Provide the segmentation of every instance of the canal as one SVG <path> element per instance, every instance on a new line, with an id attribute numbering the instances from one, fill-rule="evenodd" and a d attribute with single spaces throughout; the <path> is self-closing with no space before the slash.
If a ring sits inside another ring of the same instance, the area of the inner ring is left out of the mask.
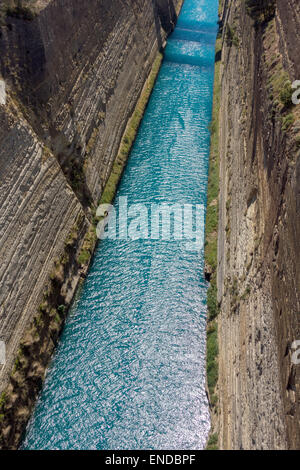
<path id="1" fill-rule="evenodd" d="M 203 248 L 187 249 L 186 240 L 144 239 L 107 239 L 100 242 L 86 281 L 72 308 L 34 413 L 28 426 L 23 445 L 25 449 L 201 449 L 205 446 L 210 426 L 209 411 L 205 391 L 206 303 L 207 285 L 203 276 Z M 176 29 L 169 38 L 162 67 L 116 196 L 116 212 L 121 198 L 126 199 L 128 205 L 141 204 L 148 207 L 152 204 L 206 205 L 210 136 L 209 129 L 212 107 L 215 44 L 217 25 L 218 0 L 185 0 Z M 204 233 L 204 218 L 200 229 L 202 240 Z"/>

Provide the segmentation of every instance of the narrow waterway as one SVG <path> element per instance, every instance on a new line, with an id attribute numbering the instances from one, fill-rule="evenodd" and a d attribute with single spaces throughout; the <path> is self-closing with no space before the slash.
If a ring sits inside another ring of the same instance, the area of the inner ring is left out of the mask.
<path id="1" fill-rule="evenodd" d="M 203 275 L 203 251 L 188 250 L 184 240 L 149 240 L 105 240 L 100 243 L 84 286 L 72 309 L 34 414 L 29 424 L 23 447 L 29 449 L 198 449 L 204 448 L 210 425 L 208 407 L 205 390 L 206 298 L 207 287 Z M 129 206 L 134 203 L 205 204 L 207 183 L 211 112 L 214 69 L 214 51 L 217 28 L 218 0 L 185 0 L 176 29 L 169 39 L 162 67 L 117 194 L 116 207 L 120 196 L 127 196 Z M 204 233 L 204 223 L 199 229 Z"/>

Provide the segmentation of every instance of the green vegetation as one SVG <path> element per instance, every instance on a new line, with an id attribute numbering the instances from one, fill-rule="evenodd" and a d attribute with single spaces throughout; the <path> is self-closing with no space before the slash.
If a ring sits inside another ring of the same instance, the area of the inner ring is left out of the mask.
<path id="1" fill-rule="evenodd" d="M 217 287 L 216 282 L 211 282 L 210 286 L 208 290 L 207 296 L 208 316 L 209 321 L 213 320 L 217 317 L 219 310 L 217 299 Z"/>
<path id="2" fill-rule="evenodd" d="M 7 399 L 6 393 L 4 392 L 2 392 L 0 396 L 0 410 L 2 411 L 6 403 Z"/>
<path id="3" fill-rule="evenodd" d="M 15 374 L 20 368 L 21 363 L 20 361 L 20 357 L 18 356 L 15 361 L 13 370 L 12 374 Z"/>
<path id="4" fill-rule="evenodd" d="M 152 70 L 143 90 L 136 107 L 135 111 L 130 119 L 120 146 L 119 151 L 100 201 L 100 204 L 110 204 L 112 203 L 121 177 L 130 152 L 132 146 L 134 142 L 148 102 L 160 68 L 163 55 L 159 53 L 154 63 Z"/>
<path id="5" fill-rule="evenodd" d="M 282 129 L 284 132 L 288 130 L 293 124 L 295 120 L 295 117 L 293 113 L 290 113 L 282 118 Z"/>
<path id="6" fill-rule="evenodd" d="M 217 239 L 215 236 L 218 226 L 218 204 L 214 204 L 207 207 L 207 213 L 206 220 L 207 218 L 206 227 L 206 245 L 205 250 L 206 252 L 205 256 L 207 264 L 214 270 L 216 269 L 217 265 Z"/>
<path id="7" fill-rule="evenodd" d="M 92 253 L 87 249 L 82 249 L 82 250 L 78 258 L 78 263 L 81 265 L 86 265 L 89 261 Z"/>
<path id="8" fill-rule="evenodd" d="M 227 24 L 226 27 L 226 41 L 228 46 L 232 46 L 233 45 L 237 47 L 239 46 L 239 41 L 238 37 L 236 33 L 236 26 L 232 26 L 229 24 Z"/>
<path id="9" fill-rule="evenodd" d="M 287 72 L 283 68 L 282 62 L 278 62 L 268 82 L 270 93 L 271 98 L 273 101 L 274 114 L 277 110 L 281 113 L 282 125 L 282 131 L 284 132 L 288 131 L 293 124 L 295 120 L 295 115 L 294 113 L 295 107 L 292 102 L 292 96 L 294 92 L 291 81 Z"/>
<path id="10" fill-rule="evenodd" d="M 4 420 L 4 416 L 5 417 L 3 413 L 7 399 L 6 393 L 4 392 L 2 392 L 0 396 L 0 422 Z"/>
<path id="11" fill-rule="evenodd" d="M 80 189 L 81 190 L 85 183 L 85 177 L 83 169 L 79 162 L 73 161 L 72 164 L 70 172 L 69 180 L 73 190 L 77 193 Z"/>
<path id="12" fill-rule="evenodd" d="M 66 306 L 64 305 L 60 305 L 57 310 L 58 310 L 59 315 L 63 317 L 64 315 L 65 317 L 66 310 Z"/>
<path id="13" fill-rule="evenodd" d="M 60 315 L 59 315 L 55 309 L 54 308 L 51 312 L 57 325 L 60 325 L 62 320 L 61 319 Z"/>
<path id="14" fill-rule="evenodd" d="M 217 433 L 210 435 L 210 437 L 207 446 L 207 450 L 218 450 L 218 437 Z"/>
<path id="15" fill-rule="evenodd" d="M 235 277 L 234 277 L 231 284 L 230 289 L 231 308 L 231 312 L 232 314 L 236 312 L 237 312 L 239 305 L 240 302 L 239 293 L 240 292 L 239 287 L 238 279 Z"/>
<path id="16" fill-rule="evenodd" d="M 207 330 L 207 382 L 211 400 L 216 402 L 216 398 L 214 395 L 215 386 L 216 386 L 218 378 L 218 330 L 216 321 L 211 321 L 213 322 L 209 322 Z"/>
<path id="17" fill-rule="evenodd" d="M 291 106 L 292 102 L 291 100 L 293 91 L 291 87 L 291 82 L 287 73 L 283 68 L 282 64 L 279 61 L 276 65 L 268 82 L 270 91 L 270 95 L 271 99 L 278 101 L 282 107 L 287 107 Z"/>
<path id="18" fill-rule="evenodd" d="M 222 42 L 222 38 L 218 37 L 216 45 L 216 54 L 215 73 L 214 94 L 213 113 L 211 127 L 211 140 L 210 163 L 208 182 L 207 201 L 206 228 L 205 255 L 205 260 L 210 269 L 211 275 L 210 284 L 207 296 L 208 316 L 207 337 L 207 382 L 210 398 L 210 402 L 212 406 L 217 406 L 217 397 L 214 393 L 218 378 L 218 332 L 216 319 L 219 312 L 219 307 L 217 299 L 217 251 L 218 229 L 218 221 L 219 207 L 218 203 L 219 187 L 219 122 L 220 100 L 221 88 L 220 73 Z M 212 449 L 216 448 L 217 440 L 217 435 L 212 435 L 208 444 L 208 449 Z"/>
<path id="19" fill-rule="evenodd" d="M 84 266 L 88 264 L 90 260 L 94 250 L 96 244 L 97 238 L 95 227 L 94 225 L 91 225 L 84 239 L 84 240 L 80 253 L 78 257 L 78 264 Z"/>
<path id="20" fill-rule="evenodd" d="M 248 286 L 245 291 L 240 298 L 240 300 L 246 300 L 249 296 L 251 292 L 251 290 L 250 286 Z"/>
<path id="21" fill-rule="evenodd" d="M 218 14 L 220 18 L 221 17 L 224 5 L 224 0 L 219 0 Z"/>
<path id="22" fill-rule="evenodd" d="M 221 89 L 220 78 L 220 67 L 221 63 L 219 59 L 215 65 L 215 75 L 214 94 L 213 113 L 211 127 L 211 140 L 210 163 L 208 182 L 207 199 L 206 230 L 205 255 L 206 262 L 211 268 L 213 273 L 215 273 L 217 268 L 217 242 L 218 220 L 219 207 L 218 205 L 219 183 L 219 120 L 220 98 Z M 216 57 L 218 57 L 221 52 L 222 46 L 222 39 L 218 38 L 216 46 Z"/>
<path id="23" fill-rule="evenodd" d="M 283 105 L 287 108 L 291 106 L 292 104 L 292 97 L 294 90 L 293 90 L 291 81 L 289 79 L 284 83 L 282 84 L 282 88 L 280 94 L 280 99 Z"/>
<path id="24" fill-rule="evenodd" d="M 216 53 L 213 111 L 211 127 L 211 139 L 210 162 L 207 196 L 206 231 L 205 250 L 205 260 L 211 274 L 210 283 L 207 296 L 208 317 L 207 334 L 207 383 L 211 407 L 216 407 L 218 399 L 215 393 L 215 390 L 218 378 L 218 335 L 217 318 L 219 311 L 219 307 L 217 299 L 217 258 L 218 226 L 219 204 L 218 205 L 219 187 L 219 120 L 221 93 L 221 79 L 220 75 L 221 63 L 222 39 L 218 34 L 216 45 Z M 218 437 L 216 433 L 210 436 L 207 446 L 207 450 L 218 450 Z"/>
<path id="25" fill-rule="evenodd" d="M 247 13 L 254 19 L 256 24 L 261 24 L 272 19 L 274 17 L 276 9 L 276 0 L 244 0 L 245 2 Z"/>

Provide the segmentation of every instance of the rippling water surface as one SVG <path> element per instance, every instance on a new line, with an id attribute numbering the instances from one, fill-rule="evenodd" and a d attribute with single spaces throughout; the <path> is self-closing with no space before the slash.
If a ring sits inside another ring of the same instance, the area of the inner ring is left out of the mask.
<path id="1" fill-rule="evenodd" d="M 23 448 L 32 449 L 200 449 L 205 445 L 210 423 L 205 388 L 205 349 L 206 285 L 203 275 L 203 254 L 186 250 L 182 241 L 106 241 L 100 243 L 87 279 L 69 317 L 56 354 L 48 373 L 44 388 L 28 428 Z M 208 168 L 209 140 L 208 127 L 211 115 L 217 11 L 218 0 L 185 0 L 176 30 L 169 39 L 164 62 L 117 195 L 128 197 L 128 203 L 178 203 L 205 204 Z"/>

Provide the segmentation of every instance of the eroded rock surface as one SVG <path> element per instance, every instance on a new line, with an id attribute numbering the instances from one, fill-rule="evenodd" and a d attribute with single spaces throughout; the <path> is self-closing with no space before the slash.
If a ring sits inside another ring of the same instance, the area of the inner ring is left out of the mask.
<path id="1" fill-rule="evenodd" d="M 234 0 L 230 2 L 225 1 L 222 15 L 223 33 L 220 150 L 221 170 L 218 285 L 221 310 L 219 318 L 219 382 L 218 387 L 220 415 L 218 419 L 221 447 L 227 449 L 275 449 L 300 448 L 299 366 L 292 363 L 292 342 L 300 338 L 299 304 L 300 270 L 300 193 L 299 122 L 300 108 L 295 106 L 282 95 L 282 90 L 290 88 L 290 83 L 299 78 L 300 15 L 298 0 L 274 1 L 275 15 L 253 17 L 246 11 L 245 2 Z"/>

